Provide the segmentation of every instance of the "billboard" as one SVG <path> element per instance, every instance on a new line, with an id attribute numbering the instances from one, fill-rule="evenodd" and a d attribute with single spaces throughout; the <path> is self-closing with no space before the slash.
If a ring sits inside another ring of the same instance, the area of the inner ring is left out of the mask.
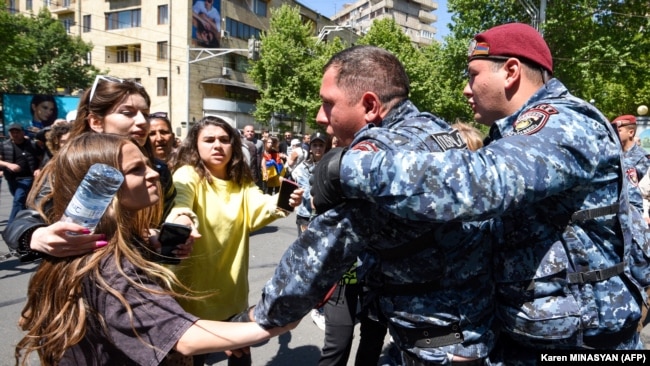
<path id="1" fill-rule="evenodd" d="M 221 40 L 221 5 L 219 0 L 194 0 L 192 6 L 192 44 L 194 47 L 207 48 L 220 48 Z"/>
<path id="2" fill-rule="evenodd" d="M 25 130 L 29 130 L 33 127 L 40 128 L 51 125 L 54 120 L 58 118 L 65 119 L 67 114 L 71 111 L 76 110 L 79 102 L 79 97 L 36 94 L 3 94 L 3 125 L 2 134 L 7 135 L 6 127 L 13 123 L 18 123 L 22 125 Z"/>

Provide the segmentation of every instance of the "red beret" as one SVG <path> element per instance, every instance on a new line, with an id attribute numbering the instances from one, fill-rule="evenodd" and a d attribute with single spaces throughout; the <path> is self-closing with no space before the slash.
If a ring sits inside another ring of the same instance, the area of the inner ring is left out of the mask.
<path id="1" fill-rule="evenodd" d="M 491 28 L 485 32 L 477 34 L 472 41 L 469 48 L 468 57 L 468 61 L 481 58 L 490 59 L 503 59 L 512 57 L 531 62 L 553 73 L 553 63 L 550 49 L 541 35 L 536 29 L 526 24 L 518 23 L 510 23 Z"/>
<path id="2" fill-rule="evenodd" d="M 635 116 L 631 115 L 623 115 L 616 117 L 611 123 L 611 124 L 617 126 L 615 127 L 620 127 L 630 125 L 635 125 L 637 124 Z"/>

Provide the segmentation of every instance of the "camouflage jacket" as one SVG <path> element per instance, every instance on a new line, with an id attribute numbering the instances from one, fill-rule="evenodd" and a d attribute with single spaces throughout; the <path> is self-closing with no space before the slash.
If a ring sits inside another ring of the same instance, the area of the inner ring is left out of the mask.
<path id="1" fill-rule="evenodd" d="M 424 360 L 443 363 L 448 359 L 448 353 L 472 357 L 486 357 L 494 344 L 496 336 L 492 330 L 494 308 L 490 261 L 492 248 L 488 234 L 488 223 L 469 223 L 429 224 L 400 218 L 365 201 L 351 200 L 314 218 L 307 230 L 288 249 L 281 260 L 273 278 L 267 283 L 255 312 L 256 321 L 263 326 L 278 326 L 302 318 L 341 277 L 359 257 L 357 276 L 370 290 L 368 297 L 375 298 L 380 316 L 388 320 L 394 338 L 402 350 L 407 350 Z M 407 100 L 394 108 L 383 121 L 381 127 L 369 125 L 357 133 L 351 148 L 368 149 L 442 151 L 451 148 L 466 148 L 460 136 L 443 121 L 432 115 L 420 112 Z M 413 336 L 402 337 L 400 330 L 431 331 L 431 328 L 449 332 L 457 341 L 435 348 L 418 347 Z"/>
<path id="2" fill-rule="evenodd" d="M 495 238 L 493 275 L 496 283 L 497 314 L 503 323 L 503 329 L 515 340 L 534 347 L 565 348 L 584 347 L 589 337 L 626 331 L 636 327 L 641 316 L 641 300 L 646 296 L 640 288 L 648 283 L 648 259 L 647 235 L 638 224 L 639 212 L 629 206 L 627 195 L 627 179 L 621 179 L 621 148 L 618 138 L 606 118 L 590 104 L 572 96 L 558 80 L 552 79 L 536 92 L 517 113 L 494 122 L 486 146 L 474 152 L 466 150 L 450 150 L 444 153 L 380 152 L 348 151 L 341 162 L 341 180 L 345 197 L 368 200 L 401 217 L 438 222 L 493 219 L 491 231 Z M 599 208 L 604 211 L 594 217 L 581 218 L 578 213 Z M 617 213 L 610 210 L 619 200 L 619 191 L 622 198 Z M 613 347 L 620 347 L 612 336 Z"/>
<path id="3" fill-rule="evenodd" d="M 641 211 L 643 211 L 642 200 L 641 193 L 638 188 L 638 184 L 640 181 L 646 174 L 650 165 L 650 160 L 648 157 L 648 153 L 640 146 L 635 144 L 628 151 L 623 152 L 623 161 L 625 172 L 631 184 L 629 192 L 630 196 L 630 201 Z"/>

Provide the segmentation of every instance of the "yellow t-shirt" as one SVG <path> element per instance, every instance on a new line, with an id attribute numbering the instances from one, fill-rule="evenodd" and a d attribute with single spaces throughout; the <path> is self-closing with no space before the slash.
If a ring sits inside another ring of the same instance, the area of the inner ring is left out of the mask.
<path id="1" fill-rule="evenodd" d="M 265 195 L 253 182 L 244 186 L 239 186 L 231 181 L 226 181 L 214 178 L 210 185 L 199 177 L 192 166 L 183 166 L 174 173 L 173 179 L 177 194 L 171 216 L 176 211 L 189 209 L 197 215 L 201 237 L 195 241 L 190 258 L 182 260 L 180 264 L 169 266 L 176 274 L 181 282 L 190 288 L 201 293 L 215 293 L 215 295 L 199 300 L 177 299 L 186 311 L 203 319 L 214 320 L 224 320 L 248 307 L 248 298 L 249 234 L 267 225 L 276 219 L 286 215 L 276 208 L 277 196 Z"/>

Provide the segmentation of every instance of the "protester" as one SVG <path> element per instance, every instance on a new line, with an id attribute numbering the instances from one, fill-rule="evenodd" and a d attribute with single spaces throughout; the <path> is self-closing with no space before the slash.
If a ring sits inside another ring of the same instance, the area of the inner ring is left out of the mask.
<path id="1" fill-rule="evenodd" d="M 256 149 L 256 154 L 255 159 L 251 159 L 251 163 L 250 165 L 254 181 L 259 188 L 262 189 L 262 174 L 261 167 L 262 155 L 264 151 L 264 144 L 262 140 L 257 138 L 255 134 L 254 125 L 245 125 L 243 132 L 246 139 L 255 145 Z"/>
<path id="2" fill-rule="evenodd" d="M 70 139 L 86 132 L 113 133 L 134 138 L 143 152 L 150 160 L 154 169 L 158 171 L 164 195 L 164 212 L 171 210 L 176 192 L 171 180 L 171 174 L 165 163 L 156 159 L 153 154 L 148 134 L 149 128 L 148 120 L 150 101 L 148 93 L 139 83 L 110 76 L 98 75 L 91 88 L 87 89 L 80 99 L 77 111 L 77 119 L 72 125 Z M 39 258 L 42 253 L 58 257 L 64 257 L 84 254 L 96 248 L 96 243 L 105 233 L 89 234 L 81 225 L 59 222 L 46 225 L 40 215 L 32 210 L 25 210 L 19 213 L 15 221 L 5 229 L 2 235 L 6 243 L 20 254 L 22 262 Z M 188 255 L 191 250 L 191 241 L 185 245 L 179 245 L 176 250 L 176 255 L 182 258 Z M 46 196 L 49 192 L 49 186 L 44 184 L 41 188 L 40 196 Z"/>
<path id="3" fill-rule="evenodd" d="M 66 144 L 70 136 L 71 124 L 64 119 L 58 119 L 50 126 L 40 131 L 44 132 L 45 148 L 45 154 L 40 166 L 43 167 L 51 158 L 55 154 Z"/>
<path id="4" fill-rule="evenodd" d="M 156 112 L 149 115 L 149 122 L 150 126 L 149 131 L 149 138 L 156 158 L 166 163 L 171 169 L 175 157 L 176 137 L 173 132 L 171 123 L 166 112 Z"/>
<path id="5" fill-rule="evenodd" d="M 274 136 L 270 136 L 265 141 L 265 149 L 262 156 L 261 168 L 262 170 L 264 186 L 264 192 L 271 195 L 278 193 L 281 183 L 281 178 L 286 174 L 286 167 L 282 158 L 282 154 L 278 151 L 278 139 Z"/>
<path id="6" fill-rule="evenodd" d="M 647 229 L 638 211 L 629 205 L 626 186 L 630 183 L 622 171 L 619 139 L 608 121 L 593 105 L 575 97 L 556 79 L 552 78 L 553 62 L 549 48 L 539 33 L 528 25 L 513 23 L 495 27 L 475 36 L 469 50 L 468 65 L 469 81 L 464 90 L 477 121 L 491 127 L 486 146 L 476 151 L 452 150 L 441 153 L 385 151 L 349 151 L 343 157 L 337 170 L 337 156 L 325 156 L 319 167 L 330 165 L 330 176 L 316 168 L 316 180 L 326 180 L 332 185 L 312 194 L 315 205 L 324 209 L 340 200 L 341 192 L 349 199 L 373 201 L 398 216 L 438 222 L 493 218 L 492 233 L 495 237 L 494 264 L 497 306 L 496 311 L 502 324 L 500 346 L 489 356 L 492 362 L 534 364 L 541 349 L 641 349 L 637 328 L 645 295 L 641 288 L 648 285 L 648 258 L 641 250 L 647 250 Z"/>
<path id="7" fill-rule="evenodd" d="M 493 323 L 493 289 L 491 273 L 491 244 L 485 236 L 488 227 L 478 223 L 425 224 L 400 218 L 374 204 L 363 201 L 349 201 L 312 219 L 306 231 L 285 252 L 273 277 L 263 289 L 262 298 L 254 310 L 254 317 L 261 326 L 273 326 L 299 319 L 323 299 L 328 292 L 358 260 L 357 277 L 368 290 L 363 301 L 365 313 L 358 316 L 379 320 L 386 325 L 400 350 L 394 363 L 412 365 L 457 362 L 484 362 L 496 339 Z M 409 99 L 409 81 L 403 66 L 393 54 L 380 48 L 369 46 L 356 46 L 335 54 L 325 66 L 320 92 L 323 103 L 315 120 L 325 127 L 327 133 L 338 137 L 341 146 L 347 146 L 351 149 L 440 151 L 466 147 L 459 134 L 440 119 L 430 114 L 419 112 Z M 314 175 L 313 190 L 326 183 Z M 383 338 L 383 333 L 376 331 L 371 336 Z M 315 171 L 326 162 L 322 159 L 316 166 Z M 373 355 L 367 354 L 365 359 L 372 360 Z M 362 339 L 366 333 L 362 326 Z"/>
<path id="8" fill-rule="evenodd" d="M 293 135 L 291 131 L 285 131 L 283 137 L 284 135 L 284 140 L 280 141 L 279 142 L 278 150 L 281 158 L 285 163 L 287 158 L 290 155 L 291 151 L 291 140 L 293 139 Z"/>
<path id="9" fill-rule="evenodd" d="M 304 134 L 302 140 L 301 146 L 303 150 L 308 151 L 309 151 L 310 143 L 310 137 L 312 137 L 308 134 Z"/>
<path id="10" fill-rule="evenodd" d="M 312 217 L 312 210 L 310 190 L 310 179 L 315 166 L 326 152 L 330 150 L 330 140 L 328 136 L 321 132 L 317 132 L 310 136 L 309 154 L 308 158 L 297 166 L 291 174 L 291 178 L 303 189 L 302 204 L 295 210 L 298 235 L 306 230 L 308 224 Z"/>
<path id="11" fill-rule="evenodd" d="M 12 208 L 7 223 L 11 224 L 14 220 L 18 212 L 26 208 L 26 200 L 32 186 L 35 176 L 39 175 L 41 161 L 43 158 L 43 151 L 37 147 L 35 142 L 31 139 L 26 138 L 22 125 L 18 123 L 13 123 L 8 126 L 10 138 L 2 142 L 0 150 L 0 167 L 2 171 L 10 192 L 13 197 Z"/>
<path id="12" fill-rule="evenodd" d="M 182 283 L 197 293 L 213 295 L 204 300 L 178 299 L 186 311 L 203 319 L 216 320 L 226 320 L 248 307 L 248 266 L 250 233 L 267 225 L 276 219 L 286 217 L 286 212 L 277 208 L 278 197 L 263 194 L 252 181 L 250 170 L 244 160 L 240 135 L 238 131 L 218 117 L 206 116 L 192 126 L 180 148 L 173 178 L 178 192 L 175 205 L 166 221 L 193 226 L 201 231 L 201 237 L 195 240 L 191 256 L 172 268 Z M 302 190 L 296 190 L 291 196 L 290 204 L 294 207 L 300 205 Z M 250 364 L 250 353 L 237 361 L 242 364 Z M 195 364 L 203 364 L 203 357 L 195 357 Z"/>
<path id="13" fill-rule="evenodd" d="M 292 139 L 291 144 L 291 153 L 288 157 L 286 161 L 286 168 L 287 172 L 286 174 L 290 175 L 293 170 L 308 157 L 308 150 L 303 150 L 301 142 L 299 139 Z"/>
<path id="14" fill-rule="evenodd" d="M 56 155 L 45 169 L 44 177 L 37 180 L 35 187 L 45 184 L 52 185 L 48 200 L 36 200 L 34 195 L 30 195 L 30 202 L 51 224 L 59 220 L 81 181 L 92 164 L 101 163 L 118 168 L 124 175 L 124 182 L 111 206 L 99 223 L 99 230 L 108 234 L 98 250 L 84 255 L 63 259 L 48 256 L 44 258 L 29 282 L 27 301 L 21 313 L 20 326 L 26 333 L 16 347 L 16 364 L 26 365 L 31 352 L 37 352 L 42 365 L 115 365 L 138 364 L 157 365 L 165 361 L 168 354 L 176 352 L 187 355 L 241 348 L 267 339 L 293 328 L 297 324 L 292 324 L 285 328 L 264 329 L 253 323 L 225 323 L 199 319 L 183 310 L 173 297 L 188 297 L 173 293 L 170 283 L 183 288 L 170 271 L 144 258 L 153 250 L 142 236 L 161 214 L 159 183 L 159 174 L 148 165 L 148 160 L 135 143 L 120 135 L 86 133 L 75 138 Z"/>

